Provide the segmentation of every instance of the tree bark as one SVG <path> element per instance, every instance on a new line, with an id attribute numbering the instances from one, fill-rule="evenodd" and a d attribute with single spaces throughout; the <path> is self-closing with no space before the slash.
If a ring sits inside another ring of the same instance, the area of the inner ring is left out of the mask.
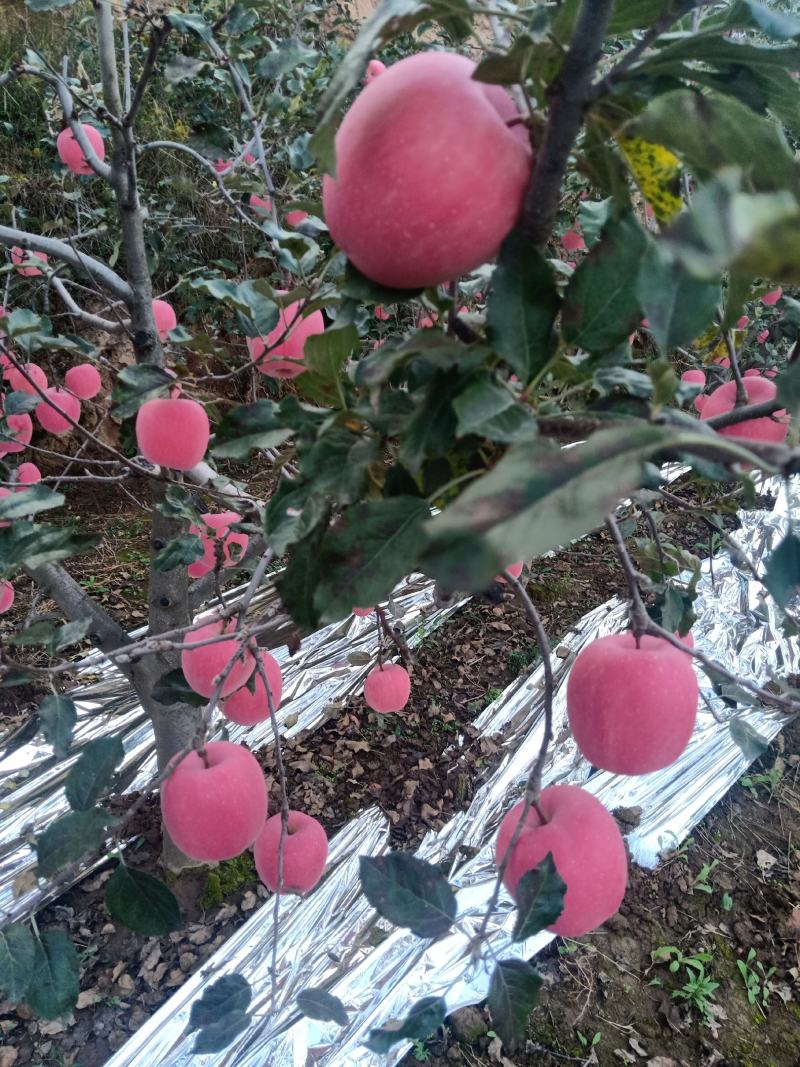
<path id="1" fill-rule="evenodd" d="M 134 132 L 130 125 L 124 125 L 115 45 L 113 14 L 109 0 L 94 0 L 95 17 L 104 103 L 107 110 L 120 121 L 112 127 L 112 153 L 110 181 L 115 194 L 128 282 L 131 292 L 128 301 L 136 362 L 164 365 L 164 353 L 154 321 L 152 283 L 147 258 L 143 210 L 139 199 Z M 149 572 L 149 628 L 153 634 L 190 625 L 191 619 L 188 597 L 188 569 L 179 567 L 167 572 L 157 570 L 153 563 L 156 553 L 170 540 L 186 531 L 187 523 L 167 518 L 157 509 L 164 497 L 165 485 L 153 482 L 151 489 L 151 560 Z M 176 753 L 192 744 L 202 723 L 202 710 L 188 705 L 160 706 L 152 697 L 152 691 L 162 674 L 180 665 L 180 653 L 173 652 L 147 657 L 134 665 L 133 678 L 137 693 L 153 724 L 159 771 L 163 771 Z M 196 864 L 173 845 L 165 831 L 162 859 L 172 871 Z"/>

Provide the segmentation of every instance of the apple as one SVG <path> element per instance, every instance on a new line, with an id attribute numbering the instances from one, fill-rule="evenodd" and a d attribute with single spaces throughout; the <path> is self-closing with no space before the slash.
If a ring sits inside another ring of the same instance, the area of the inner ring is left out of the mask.
<path id="1" fill-rule="evenodd" d="M 33 462 L 24 462 L 18 466 L 16 471 L 17 477 L 17 485 L 20 487 L 25 487 L 39 482 L 43 478 L 39 469 Z"/>
<path id="2" fill-rule="evenodd" d="M 256 869 L 263 883 L 274 893 L 290 892 L 303 893 L 310 891 L 320 880 L 324 871 L 328 853 L 328 841 L 324 829 L 318 820 L 302 812 L 289 811 L 287 823 L 287 833 L 284 840 L 281 880 L 279 885 L 279 852 L 282 824 L 281 814 L 276 814 L 268 819 L 258 836 L 253 847 Z"/>
<path id="3" fill-rule="evenodd" d="M 520 561 L 507 566 L 505 569 L 511 576 L 518 579 L 521 575 L 524 565 L 522 561 Z M 501 574 L 496 577 L 496 581 L 503 584 L 507 584 L 504 575 Z"/>
<path id="4" fill-rule="evenodd" d="M 785 410 L 780 410 L 772 416 L 764 416 L 721 428 L 717 432 L 723 435 L 768 442 L 779 443 L 783 442 L 788 434 L 789 418 Z M 736 400 L 736 381 L 729 381 L 720 386 L 710 394 L 700 414 L 702 421 L 732 410 Z M 775 400 L 777 393 L 777 388 L 774 382 L 764 377 L 757 375 L 745 377 L 743 382 L 749 405 Z"/>
<path id="5" fill-rule="evenodd" d="M 82 149 L 71 129 L 67 127 L 61 131 L 56 140 L 56 146 L 59 157 L 72 173 L 80 175 L 89 175 L 94 173 L 84 154 Z M 87 124 L 81 124 L 83 132 L 100 161 L 105 159 L 105 149 L 103 137 L 96 128 Z"/>
<path id="6" fill-rule="evenodd" d="M 571 229 L 567 230 L 561 239 L 561 244 L 565 251 L 572 252 L 585 249 L 585 242 L 578 226 Z"/>
<path id="7" fill-rule="evenodd" d="M 21 266 L 33 258 L 38 259 L 44 263 L 48 263 L 48 257 L 45 253 L 37 252 L 30 252 L 19 246 L 15 246 L 11 251 L 11 260 L 17 267 L 17 272 L 20 276 L 27 277 L 33 277 L 42 275 L 42 270 L 35 266 Z"/>
<path id="8" fill-rule="evenodd" d="M 241 520 L 241 515 L 233 511 L 202 514 L 203 528 L 191 523 L 189 533 L 200 537 L 204 548 L 204 556 L 190 565 L 188 569 L 189 576 L 193 578 L 201 577 L 215 568 L 217 558 L 216 541 L 222 541 L 222 567 L 233 567 L 240 561 L 246 550 L 249 542 L 249 536 L 245 533 L 228 530 L 230 526 Z M 232 557 L 231 550 L 233 546 L 237 546 L 237 551 Z M 212 534 L 208 534 L 208 528 L 212 530 Z"/>
<path id="9" fill-rule="evenodd" d="M 398 712 L 407 705 L 410 694 L 410 677 L 406 669 L 399 664 L 385 663 L 375 667 L 367 674 L 364 684 L 364 697 L 367 704 L 373 711 L 382 714 Z"/>
<path id="10" fill-rule="evenodd" d="M 706 382 L 706 375 L 701 369 L 690 369 L 685 371 L 681 375 L 681 380 L 690 383 L 695 383 L 704 386 Z"/>
<path id="11" fill-rule="evenodd" d="M 26 413 L 3 416 L 9 430 L 0 433 L 0 457 L 13 453 L 22 452 L 31 439 L 33 428 L 31 417 Z"/>
<path id="12" fill-rule="evenodd" d="M 5 580 L 0 581 L 0 615 L 9 611 L 13 605 L 15 594 L 14 588 L 9 581 Z"/>
<path id="13" fill-rule="evenodd" d="M 638 649 L 633 633 L 629 631 L 600 638 L 586 645 L 577 656 L 568 677 L 566 694 L 569 723 L 579 750 L 595 766 L 618 774 L 639 775 L 663 768 L 674 762 L 686 748 L 695 725 L 699 691 L 690 656 L 661 638 L 642 636 Z"/>
<path id="14" fill-rule="evenodd" d="M 256 669 L 253 676 L 255 681 L 254 693 L 246 684 L 222 702 L 222 711 L 228 719 L 240 725 L 250 726 L 269 718 L 270 710 L 265 685 L 260 671 Z M 281 700 L 282 690 L 282 674 L 276 659 L 268 652 L 260 650 L 259 655 L 268 681 L 273 710 L 277 710 Z"/>
<path id="15" fill-rule="evenodd" d="M 156 398 L 148 401 L 141 406 L 136 416 L 136 435 L 139 452 L 151 463 L 177 470 L 190 470 L 202 460 L 209 442 L 210 428 L 208 417 L 202 405 L 192 399 L 176 397 L 172 398 Z"/>
<path id="16" fill-rule="evenodd" d="M 211 741 L 205 745 L 205 760 L 201 752 L 194 751 L 180 761 L 161 787 L 161 803 L 164 825 L 176 846 L 190 858 L 207 862 L 216 862 L 235 857 L 252 846 L 264 824 L 268 809 L 268 796 L 263 772 L 256 758 L 243 746 L 224 741 Z"/>
<path id="17" fill-rule="evenodd" d="M 364 78 L 362 80 L 362 85 L 367 85 L 381 74 L 387 69 L 385 64 L 379 60 L 373 59 L 368 62 Z"/>
<path id="18" fill-rule="evenodd" d="M 298 209 L 289 211 L 285 213 L 285 221 L 287 226 L 296 227 L 308 217 L 308 212 Z"/>
<path id="19" fill-rule="evenodd" d="M 25 363 L 20 370 L 12 365 L 6 366 L 2 376 L 7 380 L 12 391 L 21 391 L 39 397 L 40 393 L 36 390 L 37 385 L 41 391 L 47 390 L 48 384 L 46 373 L 39 365 L 32 363 Z"/>
<path id="20" fill-rule="evenodd" d="M 241 640 L 233 636 L 229 639 L 193 648 L 184 648 L 181 654 L 181 667 L 188 684 L 196 693 L 209 698 L 214 694 L 219 676 L 238 652 Z M 252 654 L 247 649 L 230 670 L 220 692 L 220 698 L 229 696 L 246 683 L 255 666 Z M 191 629 L 184 638 L 184 644 L 203 640 L 236 630 L 233 621 L 226 626 L 220 620 Z"/>
<path id="21" fill-rule="evenodd" d="M 505 870 L 503 884 L 514 897 L 521 877 L 536 867 L 550 853 L 560 876 L 566 885 L 563 912 L 548 929 L 564 937 L 578 937 L 601 925 L 617 911 L 624 896 L 627 883 L 627 859 L 624 841 L 612 816 L 594 796 L 577 785 L 555 785 L 542 790 L 538 806 L 546 822 L 542 821 L 535 807 L 528 811 L 524 827 Z M 523 810 L 523 801 L 513 807 L 502 820 L 496 839 L 495 855 L 498 867 L 507 852 Z"/>
<path id="22" fill-rule="evenodd" d="M 66 387 L 76 396 L 83 400 L 90 400 L 99 393 L 102 386 L 102 382 L 100 374 L 96 367 L 89 363 L 83 363 L 67 369 L 64 380 Z"/>
<path id="23" fill-rule="evenodd" d="M 44 389 L 45 398 L 40 401 L 35 410 L 36 417 L 43 430 L 55 435 L 64 435 L 70 433 L 74 428 L 72 420 L 79 423 L 81 415 L 81 405 L 79 399 L 65 390 L 54 387 Z"/>
<path id="24" fill-rule="evenodd" d="M 255 213 L 263 212 L 270 215 L 272 211 L 272 201 L 268 198 L 262 198 L 254 194 L 249 197 L 249 206 L 257 212 Z"/>
<path id="25" fill-rule="evenodd" d="M 304 372 L 304 346 L 308 337 L 322 333 L 325 327 L 324 319 L 321 310 L 316 310 L 301 318 L 302 301 L 296 301 L 281 309 L 278 325 L 264 338 L 247 338 L 247 345 L 251 358 L 261 373 L 274 378 L 293 378 Z M 277 290 L 277 295 L 285 295 L 286 290 Z M 278 343 L 285 333 L 285 338 Z"/>
<path id="26" fill-rule="evenodd" d="M 337 176 L 323 178 L 323 211 L 333 240 L 364 275 L 383 285 L 404 289 L 424 288 L 460 276 L 493 259 L 518 218 L 531 170 L 531 155 L 525 125 L 507 125 L 518 115 L 513 101 L 503 88 L 474 80 L 474 62 L 454 54 L 430 51 L 403 58 L 365 86 L 347 113 L 336 136 Z"/>
<path id="27" fill-rule="evenodd" d="M 762 296 L 761 299 L 762 304 L 766 306 L 774 306 L 782 296 L 782 288 L 780 287 L 770 291 Z"/>
<path id="28" fill-rule="evenodd" d="M 367 617 L 373 613 L 374 608 L 367 608 L 355 607 L 351 610 L 355 616 L 362 617 Z"/>
<path id="29" fill-rule="evenodd" d="M 162 342 L 166 340 L 169 332 L 177 326 L 177 317 L 174 308 L 166 300 L 156 299 L 153 302 L 153 313 L 155 322 L 159 337 Z"/>

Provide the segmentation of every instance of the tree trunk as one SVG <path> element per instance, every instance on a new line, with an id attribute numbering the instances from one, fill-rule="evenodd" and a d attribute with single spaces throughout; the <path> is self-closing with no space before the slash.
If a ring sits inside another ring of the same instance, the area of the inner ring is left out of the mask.
<path id="1" fill-rule="evenodd" d="M 164 366 L 164 354 L 154 320 L 152 285 L 145 242 L 144 213 L 139 199 L 134 131 L 129 127 L 114 124 L 112 128 L 111 184 L 114 191 L 120 225 L 127 280 L 132 292 L 128 303 L 136 362 Z M 188 599 L 188 572 L 184 566 L 165 572 L 157 570 L 152 561 L 158 551 L 169 541 L 186 532 L 187 522 L 168 519 L 156 509 L 164 498 L 165 484 L 152 482 L 151 559 L 149 574 L 149 630 L 153 634 L 188 626 L 192 619 Z M 152 699 L 152 689 L 163 674 L 180 666 L 180 654 L 176 652 L 146 657 L 134 666 L 133 681 L 138 695 L 153 724 L 159 771 L 164 770 L 172 756 L 192 743 L 202 722 L 202 710 L 186 705 L 161 706 Z M 109 0 L 94 0 L 95 18 L 105 108 L 122 122 L 123 108 L 119 85 L 113 15 Z M 173 871 L 197 864 L 180 853 L 164 831 L 163 861 Z"/>

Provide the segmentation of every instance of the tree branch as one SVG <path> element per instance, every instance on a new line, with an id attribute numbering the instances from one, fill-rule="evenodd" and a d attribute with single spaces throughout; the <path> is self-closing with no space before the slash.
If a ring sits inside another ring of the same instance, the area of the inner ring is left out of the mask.
<path id="1" fill-rule="evenodd" d="M 71 315 L 88 325 L 115 334 L 120 334 L 125 332 L 129 325 L 129 320 L 119 321 L 112 321 L 93 314 L 80 307 L 72 296 L 63 282 L 56 274 L 50 274 L 49 283 L 57 292 Z"/>
<path id="2" fill-rule="evenodd" d="M 154 28 L 146 58 L 134 91 L 132 101 L 123 119 L 123 126 L 128 127 L 132 126 L 143 101 L 147 86 L 154 72 L 158 56 L 172 29 L 171 23 L 165 22 Z"/>
<path id="3" fill-rule="evenodd" d="M 46 595 L 56 603 L 70 621 L 89 619 L 91 624 L 88 637 L 96 647 L 106 653 L 130 643 L 131 639 L 126 631 L 83 588 L 63 567 L 50 563 L 35 568 L 23 567 L 26 573 Z M 133 674 L 129 665 L 117 664 L 121 673 L 130 680 Z"/>
<path id="4" fill-rule="evenodd" d="M 705 420 L 704 424 L 717 430 L 753 419 L 767 417 L 773 415 L 779 411 L 784 410 L 782 404 L 776 400 L 772 400 L 750 405 L 735 407 L 728 411 Z"/>
<path id="5" fill-rule="evenodd" d="M 104 289 L 128 304 L 132 297 L 131 287 L 109 267 L 97 260 L 78 251 L 64 241 L 31 233 L 14 227 L 0 225 L 0 244 L 10 247 L 17 245 L 27 251 L 41 252 L 56 258 L 91 277 Z"/>
<path id="6" fill-rule="evenodd" d="M 582 124 L 587 105 L 591 98 L 592 78 L 601 51 L 606 29 L 613 7 L 613 0 L 583 0 L 570 45 L 559 72 L 550 88 L 550 108 L 548 121 L 537 149 L 531 179 L 526 193 L 521 220 L 522 230 L 538 248 L 542 248 L 550 236 L 559 205 L 560 192 L 570 153 Z"/>

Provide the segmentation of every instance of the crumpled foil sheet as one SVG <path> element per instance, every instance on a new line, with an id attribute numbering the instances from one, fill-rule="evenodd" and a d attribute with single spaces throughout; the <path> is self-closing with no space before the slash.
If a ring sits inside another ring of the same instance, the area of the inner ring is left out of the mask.
<path id="1" fill-rule="evenodd" d="M 370 1029 L 401 1019 L 422 996 L 444 995 L 449 1011 L 485 999 L 490 973 L 483 961 L 467 964 L 468 937 L 478 929 L 495 881 L 493 838 L 502 816 L 520 796 L 541 740 L 543 677 L 541 666 L 515 682 L 475 720 L 485 734 L 503 735 L 504 758 L 467 809 L 425 837 L 416 855 L 435 863 L 450 863 L 450 881 L 457 890 L 459 930 L 432 944 L 377 920 L 359 892 L 356 854 L 373 854 L 388 850 L 388 821 L 373 808 L 360 815 L 335 836 L 327 878 L 307 899 L 281 899 L 276 1002 L 271 1005 L 270 950 L 273 928 L 273 903 L 265 904 L 109 1061 L 107 1067 L 174 1067 L 196 1063 L 242 1067 L 370 1067 L 398 1061 L 410 1045 L 401 1041 L 386 1058 L 373 1055 L 362 1045 Z M 662 771 L 636 778 L 591 771 L 566 730 L 565 683 L 574 656 L 586 643 L 627 626 L 626 606 L 614 599 L 588 613 L 553 649 L 555 679 L 554 744 L 544 774 L 545 783 L 580 782 L 610 808 L 641 807 L 641 822 L 627 838 L 633 860 L 654 867 L 660 851 L 675 847 L 739 778 L 749 763 L 724 722 L 732 713 L 700 671 L 701 702 L 696 731 L 681 760 Z M 761 587 L 722 555 L 704 564 L 693 631 L 697 646 L 742 677 L 760 681 L 799 670 L 800 644 L 783 636 L 774 604 L 763 601 Z M 207 984 L 226 973 L 241 973 L 253 985 L 255 1021 L 226 1051 L 200 1058 L 191 1054 L 194 1036 L 185 1032 L 191 1004 Z M 774 511 L 743 512 L 736 539 L 752 560 L 761 563 L 785 532 L 790 505 L 785 486 L 776 481 L 765 486 L 778 496 Z M 515 912 L 505 891 L 487 929 L 494 957 L 531 958 L 552 939 L 546 931 L 518 945 L 510 941 Z M 346 1028 L 301 1017 L 294 1006 L 297 993 L 307 986 L 324 987 L 343 1001 L 351 1018 Z M 748 711 L 744 718 L 766 741 L 775 737 L 788 719 L 776 712 Z M 461 846 L 480 850 L 462 863 Z M 376 927 L 386 935 L 378 944 L 372 935 Z"/>
<path id="2" fill-rule="evenodd" d="M 15 747 L 13 740 L 0 750 L 0 925 L 23 918 L 64 891 L 64 883 L 56 889 L 43 883 L 15 896 L 15 888 L 32 880 L 36 857 L 26 841 L 70 809 L 63 792 L 63 780 L 89 740 L 119 732 L 126 754 L 118 774 L 126 791 L 143 789 L 157 773 L 152 727 L 128 681 L 99 653 L 82 675 L 97 679 L 90 684 L 70 692 L 79 714 L 69 758 L 58 761 L 40 735 Z M 339 710 L 340 704 L 357 690 L 375 660 L 378 633 L 374 616 L 364 618 L 352 617 L 325 627 L 304 639 L 301 650 L 292 658 L 285 647 L 274 652 L 283 672 L 283 697 L 277 716 L 283 738 L 318 727 Z M 438 610 L 433 605 L 433 582 L 418 573 L 401 581 L 393 591 L 390 606 L 393 624 L 403 630 L 410 645 L 418 643 L 464 603 L 463 599 Z M 253 750 L 273 741 L 270 721 L 248 728 L 229 723 L 218 716 L 217 728 L 226 723 L 231 741 L 244 741 Z M 257 616 L 277 600 L 273 579 L 252 599 L 248 614 Z M 243 586 L 228 594 L 228 602 L 234 602 L 247 587 Z M 132 634 L 135 639 L 147 632 L 143 627 Z"/>

